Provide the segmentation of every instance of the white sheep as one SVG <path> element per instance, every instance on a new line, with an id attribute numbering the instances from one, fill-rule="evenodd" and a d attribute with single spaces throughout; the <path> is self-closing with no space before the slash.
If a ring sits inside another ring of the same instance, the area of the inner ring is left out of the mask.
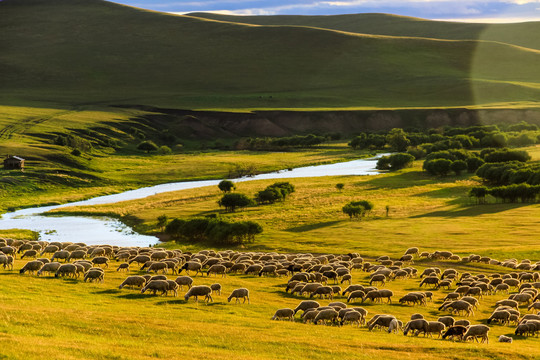
<path id="1" fill-rule="evenodd" d="M 238 288 L 240 289 L 235 289 L 228 298 L 228 302 L 229 302 L 234 298 L 236 299 L 235 303 L 238 303 L 240 298 L 243 298 L 244 301 L 242 302 L 245 303 L 247 299 L 249 305 L 250 304 L 249 291 L 249 290 L 245 288 Z"/>
<path id="2" fill-rule="evenodd" d="M 276 312 L 272 318 L 272 320 L 287 319 L 291 320 L 289 321 L 294 321 L 294 310 L 289 308 L 284 308 L 276 311 Z"/>
<path id="3" fill-rule="evenodd" d="M 213 299 L 211 295 L 212 290 L 209 286 L 203 285 L 197 285 L 199 286 L 195 286 L 191 287 L 184 297 L 186 302 L 187 301 L 188 301 L 190 297 L 195 296 L 195 300 L 198 304 L 198 298 L 199 296 L 203 296 L 205 297 L 205 301 L 209 302 L 212 301 L 213 303 Z"/>

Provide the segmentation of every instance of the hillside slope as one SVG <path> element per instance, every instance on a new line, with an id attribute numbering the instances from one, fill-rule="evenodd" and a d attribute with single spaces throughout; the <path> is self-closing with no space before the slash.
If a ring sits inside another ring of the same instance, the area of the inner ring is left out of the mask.
<path id="1" fill-rule="evenodd" d="M 504 24 L 463 23 L 443 21 L 435 21 L 417 18 L 385 14 L 373 13 L 318 16 L 277 15 L 269 16 L 239 16 L 208 13 L 192 13 L 188 15 L 201 18 L 240 23 L 260 25 L 274 25 L 307 26 L 357 33 L 379 35 L 419 37 L 454 40 L 479 40 L 496 41 L 540 50 L 540 22 L 531 22 Z"/>
<path id="2" fill-rule="evenodd" d="M 253 109 L 258 108 L 429 107 L 466 106 L 499 103 L 528 104 L 540 101 L 540 51 L 496 42 L 458 41 L 366 35 L 314 28 L 291 26 L 253 26 L 147 11 L 98 0 L 5 0 L 0 3 L 1 52 L 0 57 L 0 103 L 17 104 L 35 100 L 75 104 L 138 104 L 198 109 L 203 108 Z"/>

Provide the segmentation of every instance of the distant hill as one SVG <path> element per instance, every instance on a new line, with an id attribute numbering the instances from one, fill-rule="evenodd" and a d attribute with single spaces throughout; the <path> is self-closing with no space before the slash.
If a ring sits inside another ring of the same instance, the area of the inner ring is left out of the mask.
<path id="1" fill-rule="evenodd" d="M 254 18 L 220 17 L 206 15 L 180 16 L 138 9 L 99 0 L 5 0 L 0 2 L 0 104 L 21 104 L 44 101 L 71 105 L 90 104 L 131 104 L 193 109 L 368 108 L 441 107 L 485 105 L 528 107 L 536 105 L 540 98 L 540 51 L 534 49 L 532 32 L 529 40 L 510 43 L 509 39 L 496 38 L 498 42 L 474 40 L 440 40 L 447 26 L 462 27 L 463 34 L 475 26 L 422 21 L 417 19 L 378 15 L 366 15 L 365 26 L 354 26 L 355 21 L 340 21 L 340 17 L 305 17 L 305 26 L 296 26 L 302 17 L 265 17 L 258 20 L 278 25 L 262 26 L 237 23 Z M 386 37 L 394 21 L 399 31 Z M 538 23 L 533 23 L 517 26 L 538 27 Z M 363 27 L 373 27 L 370 35 Z"/>
<path id="2" fill-rule="evenodd" d="M 262 25 L 275 25 L 306 26 L 365 34 L 414 37 L 455 40 L 481 40 L 496 41 L 540 50 L 540 22 L 529 22 L 505 24 L 465 23 L 458 22 L 436 21 L 410 17 L 376 13 L 315 16 L 278 15 L 270 16 L 238 16 L 209 13 L 192 13 L 188 15 L 201 18 L 240 23 Z"/>

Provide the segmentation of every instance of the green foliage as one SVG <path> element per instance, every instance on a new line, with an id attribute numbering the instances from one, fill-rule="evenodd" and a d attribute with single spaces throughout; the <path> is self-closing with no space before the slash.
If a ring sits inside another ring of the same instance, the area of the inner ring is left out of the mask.
<path id="1" fill-rule="evenodd" d="M 223 180 L 218 184 L 218 188 L 223 192 L 226 193 L 230 192 L 236 188 L 235 184 L 232 181 L 228 180 Z"/>
<path id="2" fill-rule="evenodd" d="M 327 141 L 327 137 L 323 136 L 319 136 L 312 134 L 303 136 L 299 135 L 290 137 L 270 138 L 253 138 L 243 139 L 236 142 L 235 148 L 239 150 L 280 150 L 290 148 L 303 148 L 310 147 L 321 144 Z"/>
<path id="3" fill-rule="evenodd" d="M 92 143 L 88 140 L 75 135 L 69 134 L 61 134 L 56 136 L 54 140 L 54 144 L 62 146 L 66 146 L 80 151 L 81 152 L 90 152 L 93 148 Z"/>
<path id="4" fill-rule="evenodd" d="M 250 198 L 243 194 L 239 193 L 226 193 L 218 202 L 219 207 L 225 207 L 226 211 L 233 212 L 238 208 L 241 208 L 249 206 L 253 204 L 253 202 Z"/>
<path id="5" fill-rule="evenodd" d="M 423 168 L 426 171 L 432 175 L 446 176 L 450 171 L 452 162 L 451 160 L 441 158 L 441 159 L 428 160 L 424 161 Z"/>
<path id="6" fill-rule="evenodd" d="M 354 218 L 363 217 L 372 210 L 374 206 L 372 202 L 365 200 L 361 200 L 359 201 L 352 201 L 347 204 L 342 208 L 342 212 L 348 215 L 351 219 Z"/>
<path id="7" fill-rule="evenodd" d="M 526 162 L 531 159 L 530 155 L 525 151 L 514 150 L 504 149 L 499 150 L 493 150 L 488 153 L 484 153 L 484 157 L 485 162 L 491 163 L 498 162 L 508 162 L 513 161 Z"/>
<path id="8" fill-rule="evenodd" d="M 524 184 L 514 184 L 506 186 L 492 187 L 494 188 L 489 189 L 489 194 L 498 199 L 500 199 L 504 202 L 508 202 L 515 203 L 519 200 L 523 203 L 530 202 L 535 202 L 540 194 L 540 185 L 531 185 L 522 183 Z"/>
<path id="9" fill-rule="evenodd" d="M 73 149 L 71 153 L 72 155 L 76 156 L 80 156 L 82 154 L 80 150 L 78 149 Z"/>
<path id="10" fill-rule="evenodd" d="M 390 170 L 392 171 L 402 169 L 407 167 L 411 167 L 415 159 L 413 155 L 406 153 L 399 153 L 397 154 L 393 154 L 389 156 L 383 156 L 378 160 L 376 168 L 380 170 Z"/>
<path id="11" fill-rule="evenodd" d="M 160 147 L 159 146 L 158 153 L 164 155 L 171 154 L 172 152 L 171 148 L 165 145 L 164 145 Z"/>
<path id="12" fill-rule="evenodd" d="M 424 158 L 425 158 L 426 154 L 427 154 L 426 150 L 422 147 L 416 146 L 411 146 L 407 149 L 407 153 L 413 156 L 417 160 Z"/>
<path id="13" fill-rule="evenodd" d="M 471 197 L 475 197 L 477 202 L 481 204 L 485 203 L 485 199 L 489 192 L 488 188 L 484 186 L 479 186 L 477 187 L 473 187 L 469 192 L 469 196 Z"/>
<path id="14" fill-rule="evenodd" d="M 288 182 L 278 182 L 269 186 L 264 190 L 257 192 L 255 196 L 255 201 L 259 204 L 271 204 L 277 201 L 281 201 L 285 200 L 288 195 L 295 191 L 294 186 Z"/>
<path id="15" fill-rule="evenodd" d="M 476 172 L 478 168 L 482 166 L 485 162 L 481 158 L 477 157 L 471 157 L 466 160 L 468 172 L 472 173 Z"/>
<path id="16" fill-rule="evenodd" d="M 165 227 L 165 232 L 175 239 L 188 242 L 205 242 L 221 246 L 234 246 L 253 242 L 256 235 L 262 233 L 263 229 L 258 223 L 250 221 L 230 222 L 214 218 L 199 218 L 186 220 L 175 218 Z"/>
<path id="17" fill-rule="evenodd" d="M 407 135 L 403 129 L 399 128 L 394 128 L 388 133 L 386 137 L 386 141 L 389 146 L 396 151 L 401 152 L 406 151 L 408 146 L 410 145 L 410 141 L 407 137 Z"/>
<path id="18" fill-rule="evenodd" d="M 137 145 L 137 149 L 144 151 L 147 153 L 158 150 L 158 147 L 154 142 L 150 141 L 143 141 Z"/>
<path id="19" fill-rule="evenodd" d="M 488 183 L 495 185 L 504 185 L 520 183 L 527 183 L 531 185 L 535 185 L 540 184 L 540 165 L 536 164 L 531 164 L 515 161 L 510 162 L 500 163 L 487 163 L 483 165 L 477 170 L 476 175 L 478 176 Z"/>
<path id="20" fill-rule="evenodd" d="M 167 225 L 168 221 L 168 216 L 166 215 L 161 215 L 157 217 L 157 227 L 159 227 L 162 232 L 164 228 Z"/>
<path id="21" fill-rule="evenodd" d="M 342 191 L 344 187 L 344 184 L 342 183 L 337 183 L 336 186 L 335 186 L 338 191 Z"/>
<path id="22" fill-rule="evenodd" d="M 468 169 L 467 164 L 465 161 L 461 160 L 457 160 L 451 163 L 451 170 L 455 172 L 458 176 L 464 171 Z"/>

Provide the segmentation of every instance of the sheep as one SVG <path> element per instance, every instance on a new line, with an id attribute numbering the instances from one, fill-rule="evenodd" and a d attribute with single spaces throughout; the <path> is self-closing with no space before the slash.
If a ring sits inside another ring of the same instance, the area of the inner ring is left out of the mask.
<path id="1" fill-rule="evenodd" d="M 369 283 L 371 286 L 373 282 L 377 282 L 382 284 L 380 285 L 383 286 L 386 284 L 386 279 L 387 279 L 385 275 L 383 274 L 378 274 L 373 276 L 372 276 L 370 281 Z"/>
<path id="2" fill-rule="evenodd" d="M 314 308 L 306 310 L 302 315 L 301 318 L 304 323 L 313 322 L 320 310 L 325 310 L 322 308 Z"/>
<path id="3" fill-rule="evenodd" d="M 166 259 L 168 256 L 167 252 L 163 251 L 155 251 L 157 252 L 153 252 L 150 256 L 152 261 L 153 260 L 156 261 L 160 261 Z"/>
<path id="4" fill-rule="evenodd" d="M 24 253 L 21 257 L 22 260 L 25 257 L 31 257 L 36 258 L 38 254 L 39 253 L 35 250 L 31 249 L 24 252 Z"/>
<path id="5" fill-rule="evenodd" d="M 322 286 L 322 284 L 318 283 L 309 283 L 305 285 L 304 285 L 300 291 L 299 292 L 300 295 L 307 293 L 311 295 L 314 291 L 318 288 Z"/>
<path id="6" fill-rule="evenodd" d="M 186 270 L 186 272 L 189 276 L 189 271 L 195 271 L 195 276 L 200 272 L 203 277 L 204 273 L 202 271 L 202 264 L 198 262 L 194 261 L 188 261 L 181 267 L 178 273 L 180 274 L 183 270 Z"/>
<path id="7" fill-rule="evenodd" d="M 209 269 L 207 271 L 207 276 L 210 276 L 211 272 L 212 273 L 216 276 L 221 273 L 222 277 L 226 277 L 227 268 L 223 265 L 219 264 L 213 264 L 215 265 L 211 265 Z"/>
<path id="8" fill-rule="evenodd" d="M 503 306 L 507 306 L 513 308 L 518 309 L 518 302 L 514 300 L 508 299 L 502 299 L 504 300 L 497 301 L 495 304 L 496 307 Z"/>
<path id="9" fill-rule="evenodd" d="M 179 286 L 175 281 L 171 280 L 166 280 L 168 284 L 167 293 L 170 292 L 172 292 L 174 297 L 177 297 L 178 295 L 178 290 Z"/>
<path id="10" fill-rule="evenodd" d="M 428 324 L 428 333 L 431 338 L 431 333 L 438 333 L 439 335 L 439 339 L 442 335 L 443 330 L 444 331 L 446 326 L 445 325 L 444 323 L 437 321 L 429 321 Z"/>
<path id="11" fill-rule="evenodd" d="M 139 264 L 144 264 L 149 261 L 151 261 L 151 260 L 150 256 L 142 254 L 140 254 L 133 258 L 128 261 L 129 264 L 136 262 Z"/>
<path id="12" fill-rule="evenodd" d="M 326 297 L 333 299 L 333 291 L 332 287 L 328 286 L 321 286 L 311 293 L 310 298 L 312 298 L 317 295 L 320 295 L 321 298 Z"/>
<path id="13" fill-rule="evenodd" d="M 175 279 L 175 281 L 179 286 L 182 290 L 184 285 L 188 286 L 188 289 L 192 288 L 193 280 L 191 277 L 187 276 L 180 276 Z"/>
<path id="14" fill-rule="evenodd" d="M 213 283 L 215 284 L 211 284 L 210 287 L 212 291 L 212 293 L 217 293 L 215 294 L 221 295 L 222 285 L 218 283 Z"/>
<path id="15" fill-rule="evenodd" d="M 39 276 L 44 272 L 48 272 L 50 276 L 50 274 L 57 271 L 61 264 L 58 262 L 50 262 L 52 263 L 48 263 L 44 264 L 42 268 L 37 272 L 37 276 Z"/>
<path id="16" fill-rule="evenodd" d="M 243 303 L 245 303 L 247 299 L 249 305 L 250 304 L 249 291 L 247 288 L 240 288 L 232 291 L 232 292 L 228 298 L 228 302 L 230 302 L 234 297 L 235 299 L 235 303 L 239 303 L 239 299 L 243 297 Z"/>
<path id="17" fill-rule="evenodd" d="M 473 308 L 472 310 L 473 305 L 468 302 L 461 300 L 456 300 L 456 301 L 445 303 L 438 309 L 441 310 L 446 310 L 451 309 L 452 312 L 456 312 L 459 313 L 464 312 L 467 316 L 474 315 Z"/>
<path id="18" fill-rule="evenodd" d="M 129 263 L 125 262 L 121 264 L 120 264 L 117 269 L 117 273 L 119 271 L 129 271 Z"/>
<path id="19" fill-rule="evenodd" d="M 495 294 L 499 291 L 509 293 L 509 285 L 507 284 L 502 283 L 495 286 L 494 294 Z"/>
<path id="20" fill-rule="evenodd" d="M 62 264 L 57 270 L 55 274 L 56 279 L 57 278 L 61 276 L 69 276 L 76 277 L 77 275 L 77 268 L 75 264 Z"/>
<path id="21" fill-rule="evenodd" d="M 514 342 L 512 341 L 514 340 L 510 337 L 504 335 L 500 335 L 498 339 L 499 342 L 510 343 Z"/>
<path id="22" fill-rule="evenodd" d="M 252 264 L 254 265 L 250 265 L 245 271 L 244 274 L 249 275 L 249 274 L 254 275 L 260 273 L 263 268 L 263 265 L 257 264 Z"/>
<path id="23" fill-rule="evenodd" d="M 320 305 L 317 301 L 309 300 L 304 300 L 306 301 L 302 301 L 294 310 L 294 314 L 301 310 L 304 312 L 309 309 L 315 308 L 319 308 L 321 306 Z"/>
<path id="24" fill-rule="evenodd" d="M 91 282 L 94 281 L 104 282 L 104 272 L 100 270 L 96 269 L 91 269 L 86 272 L 84 278 L 84 282 L 88 281 L 87 280 Z"/>
<path id="25" fill-rule="evenodd" d="M 166 295 L 167 292 L 169 288 L 169 285 L 167 280 L 151 280 L 141 289 L 141 293 L 145 293 L 147 291 L 152 291 L 154 296 L 155 294 L 156 296 L 157 291 L 161 291 L 161 296 Z"/>
<path id="26" fill-rule="evenodd" d="M 401 304 L 407 304 L 412 303 L 412 305 L 417 305 L 415 304 L 419 303 L 421 304 L 425 302 L 424 297 L 419 297 L 418 294 L 414 293 L 409 293 L 405 295 L 399 300 L 400 305 Z"/>
<path id="27" fill-rule="evenodd" d="M 415 319 L 417 320 L 412 320 L 408 322 L 405 326 L 403 330 L 404 335 L 407 336 L 408 332 L 410 331 L 414 331 L 414 335 L 416 336 L 420 333 L 418 332 L 423 332 L 425 337 L 426 336 L 427 336 L 429 328 L 429 322 L 424 319 Z"/>
<path id="28" fill-rule="evenodd" d="M 448 293 L 446 297 L 444 299 L 443 297 L 443 302 L 455 300 L 459 299 L 460 295 L 459 293 L 453 292 L 452 293 Z"/>
<path id="29" fill-rule="evenodd" d="M 13 270 L 13 260 L 14 260 L 13 256 L 9 255 L 0 255 L 0 264 L 2 264 L 4 269 L 8 268 L 9 266 L 10 270 Z"/>
<path id="30" fill-rule="evenodd" d="M 313 322 L 316 326 L 319 321 L 322 321 L 326 325 L 327 321 L 331 321 L 333 323 L 337 322 L 338 316 L 339 315 L 337 311 L 333 309 L 326 309 L 319 311 Z"/>
<path id="31" fill-rule="evenodd" d="M 342 277 L 341 282 L 342 285 L 346 280 L 350 285 L 352 281 L 352 275 L 350 274 L 346 274 Z"/>
<path id="32" fill-rule="evenodd" d="M 538 314 L 540 313 L 540 301 L 537 301 L 528 306 L 528 311 L 536 311 L 537 315 Z"/>
<path id="33" fill-rule="evenodd" d="M 422 285 L 426 284 L 426 287 L 429 283 L 429 285 L 433 285 L 434 289 L 435 288 L 437 287 L 439 283 L 439 279 L 437 277 L 433 276 L 428 276 L 421 281 L 419 286 L 422 287 Z"/>
<path id="34" fill-rule="evenodd" d="M 109 258 L 104 256 L 97 256 L 99 257 L 94 257 L 91 261 L 94 266 L 98 265 L 102 265 L 104 264 L 107 269 L 108 267 Z"/>
<path id="35" fill-rule="evenodd" d="M 121 289 L 125 286 L 133 287 L 137 287 L 141 288 L 145 285 L 147 281 L 144 277 L 135 275 L 136 276 L 130 276 L 128 277 L 120 284 L 119 289 Z"/>
<path id="36" fill-rule="evenodd" d="M 494 321 L 496 321 L 504 325 L 508 323 L 511 315 L 509 311 L 504 310 L 500 310 L 492 313 L 490 317 L 488 318 L 487 323 L 488 324 L 489 324 Z"/>
<path id="37" fill-rule="evenodd" d="M 382 314 L 378 314 L 373 317 L 368 323 L 368 331 L 372 331 L 375 326 L 388 328 L 393 320 L 396 320 L 395 316 L 391 315 Z"/>
<path id="38" fill-rule="evenodd" d="M 478 309 L 479 302 L 476 298 L 469 296 L 465 296 L 460 299 L 460 300 L 465 301 L 469 303 L 476 309 Z"/>
<path id="39" fill-rule="evenodd" d="M 152 272 L 158 273 L 160 271 L 166 274 L 167 272 L 168 267 L 166 263 L 161 261 L 159 262 L 152 262 L 147 268 L 147 273 Z M 147 262 L 145 265 L 148 264 Z"/>
<path id="40" fill-rule="evenodd" d="M 276 270 L 277 272 L 277 266 L 275 265 L 266 265 L 261 269 L 259 273 L 259 277 L 263 276 L 264 275 L 268 275 L 270 274 L 274 276 L 277 276 Z"/>
<path id="41" fill-rule="evenodd" d="M 65 250 L 60 250 L 55 252 L 50 260 L 52 262 L 56 259 L 62 259 L 66 262 L 69 257 L 70 254 L 71 253 Z"/>
<path id="42" fill-rule="evenodd" d="M 359 285 L 355 284 L 353 285 L 349 285 L 342 293 L 343 297 L 344 296 L 349 292 L 352 292 L 357 290 L 361 290 L 364 291 L 364 287 L 363 285 Z"/>
<path id="43" fill-rule="evenodd" d="M 420 253 L 419 248 L 415 247 L 410 247 L 412 248 L 408 248 L 405 252 L 404 255 L 414 255 L 419 256 Z"/>
<path id="44" fill-rule="evenodd" d="M 294 321 L 294 310 L 289 308 L 284 308 L 282 309 L 278 309 L 275 313 L 271 320 L 287 319 L 291 321 Z"/>
<path id="45" fill-rule="evenodd" d="M 378 290 L 379 294 L 379 298 L 384 299 L 382 298 L 386 298 L 388 299 L 388 303 L 392 303 L 391 298 L 394 295 L 392 291 L 387 289 L 380 289 L 382 290 Z"/>
<path id="46" fill-rule="evenodd" d="M 466 341 L 470 338 L 474 338 L 478 343 L 478 337 L 482 338 L 481 339 L 482 344 L 483 342 L 489 343 L 489 341 L 488 334 L 490 329 L 488 326 L 481 324 L 477 324 L 475 325 L 471 325 L 467 330 L 467 331 L 463 336 L 463 340 Z"/>
<path id="47" fill-rule="evenodd" d="M 462 340 L 464 335 L 467 331 L 467 327 L 466 326 L 458 325 L 453 325 L 455 326 L 450 326 L 442 337 L 442 339 L 446 339 L 448 337 L 458 337 L 459 340 Z"/>
<path id="48" fill-rule="evenodd" d="M 36 273 L 42 268 L 44 264 L 40 261 L 36 260 L 26 263 L 20 270 L 20 274 L 24 274 L 27 270 L 30 273 Z"/>
<path id="49" fill-rule="evenodd" d="M 343 316 L 341 321 L 340 324 L 342 326 L 347 322 L 351 323 L 351 325 L 355 323 L 356 323 L 359 328 L 363 319 L 363 315 L 359 312 L 353 309 L 343 309 L 346 310 L 351 310 L 346 312 Z"/>
<path id="50" fill-rule="evenodd" d="M 533 302 L 533 297 L 531 294 L 527 293 L 522 293 L 518 294 L 514 294 L 509 297 L 509 299 L 518 302 L 518 304 L 524 303 L 528 305 Z"/>
<path id="51" fill-rule="evenodd" d="M 443 323 L 446 327 L 450 327 L 454 325 L 455 321 L 455 320 L 453 317 L 449 316 L 438 317 L 437 321 Z"/>
<path id="52" fill-rule="evenodd" d="M 197 303 L 198 303 L 198 297 L 201 296 L 205 296 L 205 301 L 208 302 L 212 301 L 213 303 L 213 299 L 211 295 L 212 291 L 212 290 L 209 286 L 203 285 L 197 285 L 199 286 L 195 286 L 191 287 L 184 297 L 186 302 L 187 301 L 188 301 L 190 297 L 194 296 Z"/>
<path id="53" fill-rule="evenodd" d="M 68 261 L 84 259 L 87 253 L 86 250 L 74 250 L 76 251 L 72 251 L 68 257 Z"/>

